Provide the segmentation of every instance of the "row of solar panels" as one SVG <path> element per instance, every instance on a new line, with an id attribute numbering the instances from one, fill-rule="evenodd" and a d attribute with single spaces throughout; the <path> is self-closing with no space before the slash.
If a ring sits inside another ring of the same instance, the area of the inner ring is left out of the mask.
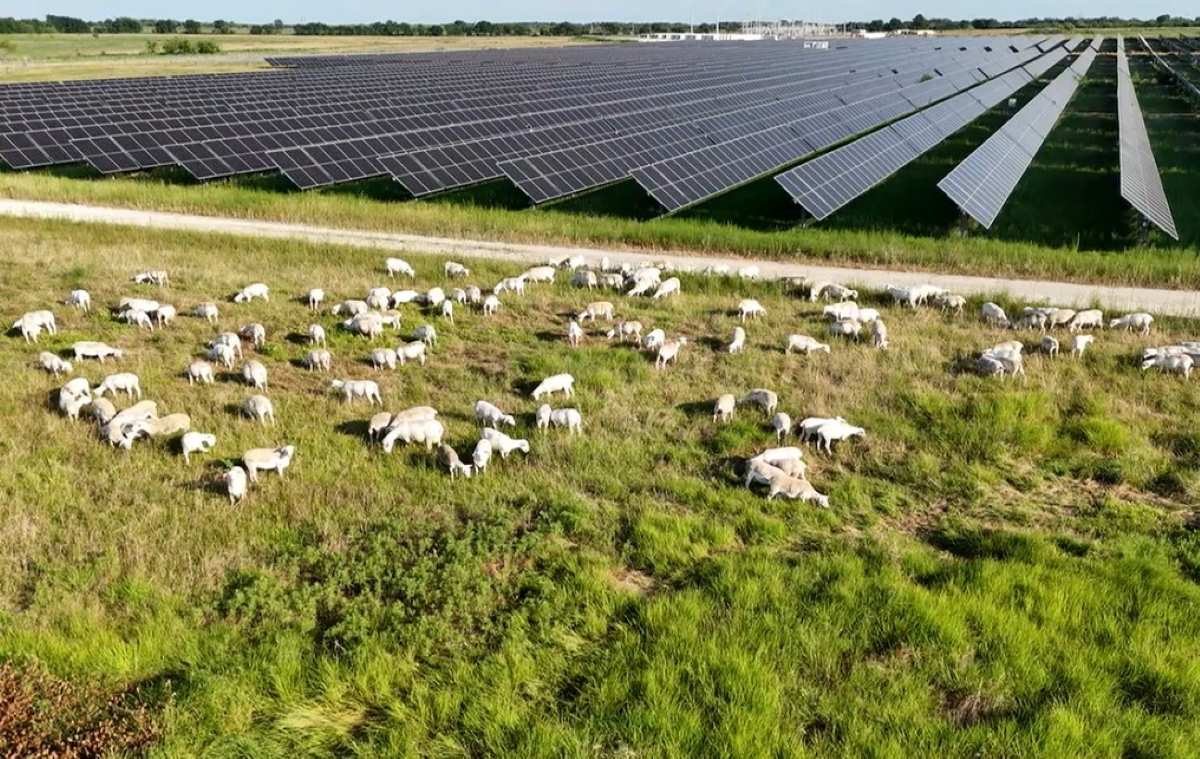
<path id="1" fill-rule="evenodd" d="M 1164 190 L 1132 79 L 1126 54 L 1124 38 L 1118 36 L 1117 61 L 1117 85 L 1119 132 L 1120 180 L 1122 197 L 1156 226 L 1174 239 L 1180 239 Z"/>

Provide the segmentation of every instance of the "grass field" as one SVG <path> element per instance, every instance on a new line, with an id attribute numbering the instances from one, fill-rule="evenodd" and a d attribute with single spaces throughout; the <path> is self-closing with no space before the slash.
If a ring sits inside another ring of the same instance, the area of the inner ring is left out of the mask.
<path id="1" fill-rule="evenodd" d="M 693 338 L 676 367 L 659 374 L 645 356 L 594 337 L 576 351 L 562 341 L 563 315 L 595 297 L 561 283 L 509 299 L 493 320 L 460 309 L 424 369 L 410 366 L 379 377 L 388 409 L 428 403 L 442 410 L 450 442 L 464 452 L 477 435 L 469 407 L 483 397 L 514 413 L 533 448 L 473 479 L 452 481 L 416 448 L 385 456 L 364 443 L 365 406 L 344 406 L 325 390 L 329 378 L 292 365 L 307 350 L 291 338 L 314 318 L 291 297 L 319 285 L 336 301 L 385 282 L 379 252 L 69 224 L 0 221 L 0 295 L 10 319 L 86 286 L 100 308 L 87 317 L 56 306 L 62 332 L 40 347 L 59 350 L 86 336 L 128 349 L 120 369 L 139 373 L 147 396 L 219 437 L 217 451 L 187 466 L 165 445 L 150 443 L 120 454 L 46 407 L 55 382 L 29 365 L 36 351 L 11 334 L 0 339 L 0 409 L 0 663 L 0 754 L 18 745 L 60 748 L 69 736 L 118 754 L 146 747 L 159 756 L 397 755 L 650 756 L 1191 756 L 1200 734 L 1199 542 L 1194 512 L 1200 489 L 1200 387 L 1136 368 L 1141 346 L 1194 337 L 1192 323 L 1161 321 L 1151 339 L 1104 332 L 1085 360 L 1029 358 L 1027 381 L 986 381 L 954 371 L 962 357 L 1014 335 L 981 327 L 972 304 L 964 321 L 884 307 L 892 349 L 838 343 L 828 357 L 785 356 L 779 348 L 789 332 L 821 333 L 817 309 L 775 286 L 684 277 L 684 296 L 662 303 L 616 298 L 619 314 Z M 127 278 L 143 267 L 168 268 L 175 282 L 161 297 L 184 310 L 261 278 L 274 288 L 271 304 L 223 305 L 222 330 L 261 320 L 279 426 L 264 430 L 230 413 L 248 390 L 223 376 L 212 387 L 190 388 L 179 373 L 214 330 L 191 316 L 151 335 L 113 322 L 102 307 L 136 291 Z M 811 481 L 833 499 L 830 511 L 756 495 L 738 486 L 733 461 L 773 443 L 761 414 L 743 408 L 729 426 L 711 423 L 712 398 L 772 386 L 791 416 L 842 414 L 869 434 L 826 457 L 809 452 Z M 299 449 L 287 478 L 266 477 L 242 506 L 231 510 L 212 478 L 245 448 L 288 441 Z M 531 430 L 529 384 L 560 370 L 574 373 L 586 433 L 575 439 Z M 755 296 L 769 309 L 740 357 L 718 351 L 738 321 L 728 312 L 741 296 Z M 365 342 L 329 329 L 336 376 L 371 377 Z M 440 259 L 412 256 L 420 288 L 443 283 Z M 470 280 L 487 285 L 511 270 L 479 262 Z M 77 367 L 94 382 L 113 368 Z M 426 319 L 406 310 L 403 333 Z"/>

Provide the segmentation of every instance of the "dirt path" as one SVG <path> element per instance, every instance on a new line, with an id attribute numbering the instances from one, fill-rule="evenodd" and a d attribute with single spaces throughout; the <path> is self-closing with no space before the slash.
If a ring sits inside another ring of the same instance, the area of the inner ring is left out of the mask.
<path id="1" fill-rule="evenodd" d="M 527 263 L 568 255 L 582 255 L 595 264 L 604 256 L 620 262 L 665 261 L 682 268 L 701 268 L 711 265 L 745 266 L 752 263 L 758 265 L 764 278 L 803 276 L 880 290 L 890 284 L 905 285 L 930 283 L 964 295 L 993 295 L 1005 293 L 1017 300 L 1073 307 L 1094 305 L 1112 311 L 1143 310 L 1158 314 L 1193 317 L 1200 316 L 1200 292 L 1192 291 L 1093 285 L 1037 280 L 1024 280 L 823 266 L 677 252 L 642 252 L 431 237 L 393 233 L 350 230 L 274 222 L 246 220 L 35 201 L 0 199 L 0 216 L 53 219 L 198 232 L 207 232 L 377 248 L 389 251 L 442 254 L 462 258 L 482 258 Z"/>

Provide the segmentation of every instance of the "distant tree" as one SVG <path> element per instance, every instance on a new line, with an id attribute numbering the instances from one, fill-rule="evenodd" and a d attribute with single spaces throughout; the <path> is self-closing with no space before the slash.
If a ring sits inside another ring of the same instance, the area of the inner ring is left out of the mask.
<path id="1" fill-rule="evenodd" d="M 177 31 L 179 24 L 177 21 L 169 19 L 161 19 L 154 22 L 154 32 L 158 34 L 172 34 Z"/>
<path id="2" fill-rule="evenodd" d="M 496 33 L 495 26 L 490 22 L 485 20 L 477 21 L 472 28 L 472 34 L 479 36 L 490 36 Z"/>
<path id="3" fill-rule="evenodd" d="M 1168 14 L 1163 14 L 1158 16 L 1155 20 L 1156 24 L 1160 26 L 1164 26 L 1168 25 L 1171 21 L 1171 16 Z"/>
<path id="4" fill-rule="evenodd" d="M 121 33 L 142 33 L 142 24 L 139 20 L 128 17 L 120 17 L 107 20 L 98 25 L 101 31 L 108 33 L 120 34 Z"/>
<path id="5" fill-rule="evenodd" d="M 230 22 L 222 19 L 217 19 L 212 24 L 212 29 L 214 33 L 221 34 L 227 34 L 234 33 Z"/>
<path id="6" fill-rule="evenodd" d="M 444 36 L 446 30 L 440 25 L 435 25 L 428 26 L 427 31 L 428 36 Z"/>
<path id="7" fill-rule="evenodd" d="M 284 26 L 284 22 L 278 18 L 274 20 L 272 25 L 276 33 L 282 33 Z"/>
<path id="8" fill-rule="evenodd" d="M 81 19 L 72 17 L 47 14 L 45 17 L 46 23 L 56 31 L 63 33 L 79 33 L 86 34 L 91 32 L 91 26 L 85 21 Z"/>
<path id="9" fill-rule="evenodd" d="M 200 34 L 202 30 L 201 23 L 193 19 L 188 19 L 183 22 L 183 30 L 185 34 Z"/>
<path id="10" fill-rule="evenodd" d="M 911 28 L 915 30 L 924 30 L 929 28 L 929 22 L 923 14 L 918 14 L 913 17 L 911 24 Z"/>

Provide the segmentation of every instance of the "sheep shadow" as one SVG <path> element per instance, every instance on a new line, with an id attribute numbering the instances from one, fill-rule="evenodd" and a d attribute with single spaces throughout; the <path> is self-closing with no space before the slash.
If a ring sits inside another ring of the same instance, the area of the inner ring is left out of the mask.
<path id="1" fill-rule="evenodd" d="M 285 338 L 286 341 L 291 344 L 301 346 L 307 346 L 310 342 L 309 336 L 307 334 L 293 331 L 288 333 Z"/>
<path id="2" fill-rule="evenodd" d="M 715 352 L 725 352 L 729 343 L 732 339 L 732 332 L 729 340 L 724 340 L 718 337 L 707 336 L 695 338 L 696 344 Z"/>
<path id="3" fill-rule="evenodd" d="M 346 436 L 364 441 L 368 446 L 373 442 L 369 435 L 369 420 L 354 419 L 343 422 L 335 426 L 335 431 Z"/>
<path id="4" fill-rule="evenodd" d="M 693 418 L 698 418 L 702 417 L 711 419 L 717 398 L 700 401 L 689 401 L 678 404 L 674 407 L 686 416 Z"/>
<path id="5" fill-rule="evenodd" d="M 533 391 L 542 382 L 538 380 L 515 379 L 512 383 L 510 387 L 515 394 L 523 398 L 530 398 Z"/>
<path id="6" fill-rule="evenodd" d="M 291 367 L 308 371 L 309 367 L 305 358 L 292 358 L 287 362 Z"/>
<path id="7" fill-rule="evenodd" d="M 214 377 L 217 382 L 228 384 L 234 384 L 241 385 L 245 384 L 243 376 L 240 372 L 229 370 L 215 372 Z"/>
<path id="8" fill-rule="evenodd" d="M 565 332 L 555 332 L 547 330 L 535 332 L 535 338 L 540 341 L 550 343 L 560 342 L 565 343 L 566 339 Z"/>
<path id="9" fill-rule="evenodd" d="M 222 406 L 222 410 L 227 414 L 239 419 L 248 419 L 243 412 L 242 404 L 238 403 L 227 403 Z"/>

